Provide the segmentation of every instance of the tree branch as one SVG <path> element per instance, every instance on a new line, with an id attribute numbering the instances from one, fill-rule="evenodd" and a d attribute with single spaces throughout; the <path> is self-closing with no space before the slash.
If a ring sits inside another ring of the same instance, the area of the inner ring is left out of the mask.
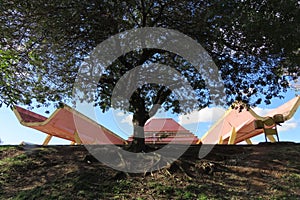
<path id="1" fill-rule="evenodd" d="M 153 107 L 149 110 L 148 115 L 149 118 L 153 117 L 161 106 L 161 105 L 166 101 L 167 97 L 173 92 L 169 89 L 168 88 L 165 92 L 166 87 L 164 86 L 162 86 L 158 92 L 156 97 L 153 103 Z"/>

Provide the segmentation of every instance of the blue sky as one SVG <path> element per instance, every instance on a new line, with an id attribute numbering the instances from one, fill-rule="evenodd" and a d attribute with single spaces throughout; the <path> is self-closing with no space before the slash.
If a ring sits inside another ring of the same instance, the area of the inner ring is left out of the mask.
<path id="1" fill-rule="evenodd" d="M 22 126 L 17 119 L 12 110 L 3 106 L 0 110 L 0 137 L 4 145 L 11 144 L 19 144 L 23 141 L 36 144 L 42 144 L 46 136 L 44 133 Z M 171 117 L 178 121 L 181 125 L 190 130 L 200 138 L 213 124 L 225 111 L 225 109 L 219 108 L 206 108 L 197 113 L 197 117 L 193 117 L 193 114 L 188 122 L 179 116 L 174 116 L 160 111 L 155 117 Z M 121 111 L 115 110 L 103 114 L 97 109 L 95 110 L 97 122 L 126 139 L 132 132 L 131 119 L 132 115 L 125 114 Z M 283 124 L 279 129 L 279 137 L 281 141 L 287 141 L 300 142 L 300 109 L 298 109 L 293 118 Z M 255 109 L 256 113 L 263 115 L 272 109 L 277 107 L 295 97 L 297 91 L 293 90 L 289 90 L 285 95 L 285 99 L 273 99 L 271 105 L 261 105 Z M 70 144 L 70 142 L 59 138 L 53 138 L 49 144 Z M 264 135 L 260 135 L 251 139 L 255 143 L 264 142 Z M 45 109 L 40 108 L 32 111 L 48 117 L 49 115 L 45 114 Z M 54 110 L 50 109 L 50 115 Z"/>

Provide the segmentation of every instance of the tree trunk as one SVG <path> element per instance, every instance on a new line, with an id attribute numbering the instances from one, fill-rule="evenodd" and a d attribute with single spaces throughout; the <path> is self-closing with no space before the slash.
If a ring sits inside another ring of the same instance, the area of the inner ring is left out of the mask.
<path id="1" fill-rule="evenodd" d="M 143 125 L 139 123 L 133 122 L 134 129 L 133 136 L 133 141 L 132 141 L 130 150 L 134 152 L 141 152 L 146 150 L 145 140 L 144 127 L 144 123 Z"/>
<path id="2" fill-rule="evenodd" d="M 163 86 L 158 92 L 157 96 L 154 101 L 153 103 L 153 107 L 148 111 L 146 110 L 145 99 L 142 98 L 140 94 L 140 90 L 138 89 L 133 95 L 131 99 L 131 103 L 135 109 L 134 110 L 133 118 L 132 121 L 134 128 L 133 136 L 133 140 L 129 148 L 130 151 L 135 152 L 142 152 L 142 151 L 146 152 L 147 150 L 147 146 L 145 145 L 145 141 L 144 126 L 147 120 L 154 116 L 167 97 L 171 94 L 171 90 L 167 89 L 165 92 L 165 87 Z"/>
<path id="3" fill-rule="evenodd" d="M 130 147 L 130 151 L 137 152 L 141 152 L 146 151 L 145 138 L 144 130 L 144 126 L 146 122 L 149 118 L 144 109 L 137 109 L 137 112 L 134 113 L 132 121 L 134 129 L 133 132 L 133 140 Z"/>

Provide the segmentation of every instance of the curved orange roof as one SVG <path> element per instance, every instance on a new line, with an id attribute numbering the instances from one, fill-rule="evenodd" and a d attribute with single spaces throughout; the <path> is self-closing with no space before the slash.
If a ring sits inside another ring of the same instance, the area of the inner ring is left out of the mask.
<path id="1" fill-rule="evenodd" d="M 289 101 L 268 113 L 266 116 L 260 116 L 256 113 L 250 108 L 248 110 L 244 109 L 240 112 L 239 109 L 233 109 L 230 107 L 227 111 L 209 130 L 201 139 L 202 144 L 215 144 L 219 142 L 221 137 L 223 144 L 227 144 L 231 135 L 233 128 L 236 133 L 236 137 L 234 141 L 234 144 L 238 143 L 251 138 L 260 134 L 265 131 L 262 129 L 255 129 L 254 120 L 265 120 L 272 117 L 276 114 L 282 114 L 285 121 L 289 120 L 293 116 L 300 105 L 300 96 L 297 96 Z"/>
<path id="2" fill-rule="evenodd" d="M 183 127 L 171 118 L 157 118 L 149 120 L 145 125 L 144 128 L 145 133 L 146 132 L 180 132 L 182 131 L 187 132 L 188 130 Z"/>
<path id="3" fill-rule="evenodd" d="M 85 144 L 122 144 L 126 143 L 126 141 L 111 131 L 92 120 L 70 107 L 66 105 L 62 106 L 64 107 L 58 109 L 48 118 L 15 105 L 14 112 L 22 125 L 41 131 L 49 135 L 72 141 L 73 142 L 78 143 L 78 139 L 80 139 L 80 143 Z"/>

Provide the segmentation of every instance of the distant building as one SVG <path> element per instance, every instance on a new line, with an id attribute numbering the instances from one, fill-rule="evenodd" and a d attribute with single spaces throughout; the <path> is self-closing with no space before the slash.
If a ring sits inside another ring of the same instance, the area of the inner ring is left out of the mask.
<path id="1" fill-rule="evenodd" d="M 144 127 L 145 139 L 145 143 L 148 144 L 166 144 L 170 142 L 178 144 L 196 144 L 199 140 L 197 136 L 196 136 L 191 132 L 183 127 L 171 118 L 158 118 L 156 119 L 152 119 L 146 123 Z M 133 138 L 133 136 L 132 136 L 128 138 L 128 141 L 131 142 Z"/>

